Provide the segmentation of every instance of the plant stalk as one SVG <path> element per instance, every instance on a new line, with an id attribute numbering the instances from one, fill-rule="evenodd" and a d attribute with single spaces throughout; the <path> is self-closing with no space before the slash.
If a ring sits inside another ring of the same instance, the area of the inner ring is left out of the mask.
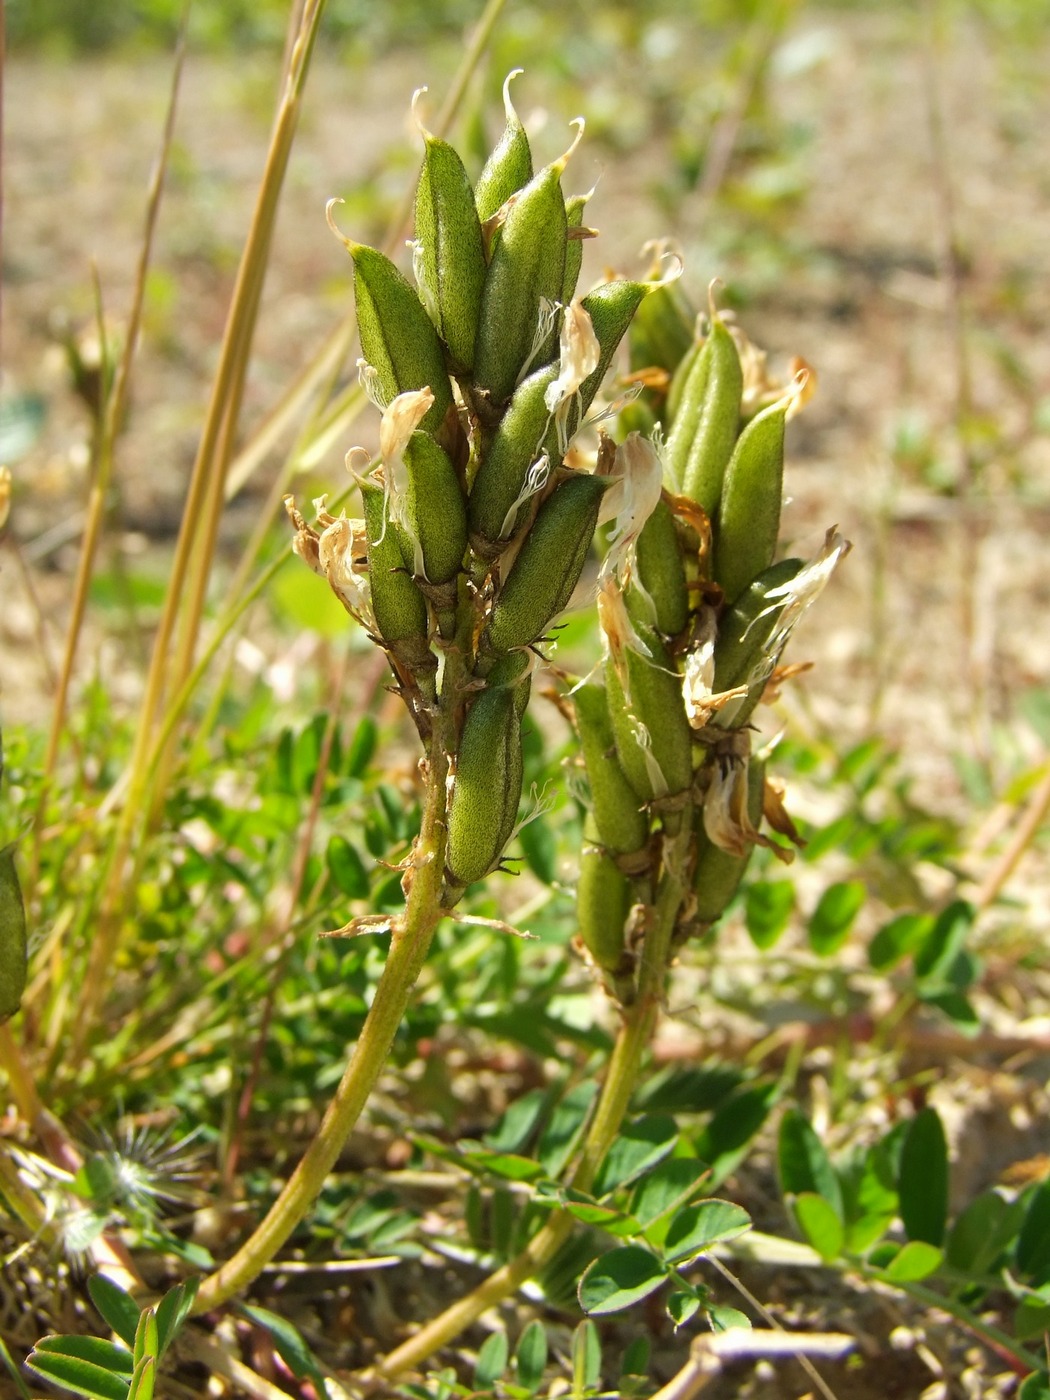
<path id="1" fill-rule="evenodd" d="M 687 887 L 684 876 L 693 824 L 687 811 L 674 835 L 666 838 L 665 867 L 653 913 L 653 920 L 642 947 L 636 1000 L 626 1008 L 606 1073 L 599 1101 L 569 1184 L 576 1190 L 589 1191 L 602 1160 L 615 1139 L 626 1116 L 645 1053 L 659 1018 L 676 919 Z M 471 1292 L 415 1332 L 412 1337 L 388 1355 L 377 1368 L 378 1375 L 388 1380 L 416 1368 L 475 1322 L 487 1309 L 505 1300 L 546 1265 L 572 1233 L 574 1219 L 567 1211 L 556 1211 L 522 1251 Z"/>
<path id="2" fill-rule="evenodd" d="M 445 912 L 441 903 L 446 841 L 446 785 L 450 752 L 456 751 L 449 732 L 451 707 L 443 707 L 430 742 L 424 807 L 420 834 L 413 849 L 407 902 L 404 914 L 394 922 L 390 951 L 363 1028 L 337 1090 L 311 1144 L 261 1224 L 235 1254 L 201 1284 L 193 1309 L 198 1313 L 216 1307 L 250 1284 L 271 1260 L 311 1208 L 355 1124 L 385 1064 L 437 926 Z"/>

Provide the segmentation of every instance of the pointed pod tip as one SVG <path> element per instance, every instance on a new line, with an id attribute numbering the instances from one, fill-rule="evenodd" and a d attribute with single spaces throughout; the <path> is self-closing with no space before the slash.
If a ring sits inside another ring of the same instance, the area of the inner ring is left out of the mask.
<path id="1" fill-rule="evenodd" d="M 325 211 L 326 221 L 331 231 L 344 246 L 352 257 L 363 245 L 349 238 L 340 230 L 335 222 L 332 211 L 334 206 L 345 203 L 342 197 L 332 197 L 326 202 Z"/>
<path id="2" fill-rule="evenodd" d="M 572 119 L 569 124 L 576 127 L 576 134 L 571 144 L 561 157 L 551 163 L 551 168 L 557 171 L 559 175 L 563 172 L 582 139 L 585 130 L 586 122 L 584 117 L 579 116 Z"/>
<path id="3" fill-rule="evenodd" d="M 515 68 L 510 71 L 504 81 L 502 90 L 506 119 L 509 125 L 521 125 L 510 96 L 510 85 L 512 80 L 524 72 L 524 68 Z"/>
<path id="4" fill-rule="evenodd" d="M 430 145 L 436 138 L 425 125 L 420 114 L 421 99 L 428 91 L 428 87 L 424 85 L 414 91 L 410 104 L 412 117 L 425 143 Z"/>

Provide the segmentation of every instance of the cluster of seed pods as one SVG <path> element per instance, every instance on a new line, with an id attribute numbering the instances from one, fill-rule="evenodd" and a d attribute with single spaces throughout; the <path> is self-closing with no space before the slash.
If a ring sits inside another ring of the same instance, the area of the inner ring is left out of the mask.
<path id="1" fill-rule="evenodd" d="M 662 836 L 686 820 L 695 826 L 695 898 L 685 914 L 694 923 L 716 917 L 757 834 L 762 782 L 748 773 L 745 725 L 810 589 L 800 561 L 774 564 L 781 505 L 784 422 L 802 383 L 757 412 L 748 412 L 745 372 L 735 338 L 713 310 L 705 337 L 679 336 L 663 416 L 667 442 L 655 422 L 618 445 L 603 436 L 595 464 L 574 446 L 619 344 L 640 311 L 641 345 L 668 315 L 668 285 L 657 269 L 646 280 L 611 279 L 578 297 L 586 196 L 566 197 L 561 181 L 583 127 L 566 154 L 535 172 L 529 140 L 510 100 L 507 78 L 505 130 L 475 184 L 452 146 L 420 127 L 425 149 L 415 202 L 414 285 L 383 253 L 343 237 L 353 261 L 362 377 L 381 414 L 379 463 L 359 474 L 364 519 L 333 518 L 321 506 L 316 530 L 289 504 L 299 551 L 386 652 L 420 736 L 428 743 L 440 719 L 450 758 L 443 902 L 451 908 L 465 887 L 498 867 L 515 828 L 522 787 L 521 731 L 537 651 L 576 588 L 598 530 L 608 546 L 599 576 L 599 615 L 607 647 L 602 681 L 577 686 L 572 699 L 590 790 L 578 902 L 582 940 L 622 997 L 630 979 L 632 912 L 650 902 L 659 876 Z"/>
<path id="2" fill-rule="evenodd" d="M 668 838 L 688 822 L 692 832 L 677 919 L 677 940 L 711 927 L 734 896 L 755 845 L 764 844 L 786 859 L 797 836 L 758 755 L 752 758 L 750 721 L 798 619 L 817 595 L 849 545 L 831 530 L 817 558 L 775 560 L 782 508 L 785 423 L 811 390 L 811 373 L 801 365 L 788 386 L 775 385 L 766 377 L 764 357 L 720 316 L 712 301 L 706 321 L 687 315 L 677 287 L 663 287 L 641 307 L 631 330 L 631 360 L 640 382 L 661 387 L 656 397 L 627 411 L 650 435 L 631 434 L 637 455 L 653 457 L 663 491 L 646 515 L 617 528 L 599 578 L 599 619 L 606 647 L 601 676 L 578 687 L 572 696 L 586 775 L 588 808 L 578 894 L 580 937 L 621 1001 L 630 999 L 638 938 L 644 934 L 667 858 Z M 787 844 L 760 833 L 762 818 Z"/>

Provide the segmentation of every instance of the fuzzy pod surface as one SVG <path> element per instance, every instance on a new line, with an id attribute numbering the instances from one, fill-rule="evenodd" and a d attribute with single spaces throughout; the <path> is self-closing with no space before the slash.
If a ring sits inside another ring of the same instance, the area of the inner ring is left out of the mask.
<path id="1" fill-rule="evenodd" d="M 657 629 L 666 636 L 675 636 L 685 628 L 689 617 L 689 600 L 684 558 L 673 514 L 666 500 L 661 499 L 645 524 L 637 540 L 636 555 L 638 581 L 652 603 Z"/>
<path id="2" fill-rule="evenodd" d="M 630 648 L 623 652 L 624 677 L 614 664 L 605 665 L 609 710 L 618 758 L 631 785 L 642 802 L 685 791 L 692 783 L 692 738 L 683 702 L 681 679 L 666 648 L 654 630 L 639 622 L 635 629 L 650 653 L 649 658 Z"/>
<path id="3" fill-rule="evenodd" d="M 739 356 L 733 339 L 721 318 L 716 315 L 712 320 L 710 332 L 685 384 L 667 445 L 668 468 L 679 482 L 682 493 L 700 505 L 710 517 L 719 507 L 723 481 L 738 436 L 743 379 Z"/>
<path id="4" fill-rule="evenodd" d="M 566 211 L 560 183 L 564 161 L 558 161 L 542 169 L 519 194 L 509 210 L 492 253 L 485 280 L 474 364 L 474 382 L 498 406 L 508 401 L 536 343 L 540 322 L 541 301 L 556 303 L 562 293 L 567 235 Z M 538 366 L 547 362 L 555 345 L 553 330 L 536 357 Z"/>
<path id="5" fill-rule="evenodd" d="M 483 223 L 493 217 L 509 198 L 527 185 L 533 176 L 532 157 L 527 135 L 510 99 L 509 84 L 515 73 L 510 73 L 503 88 L 506 123 L 498 142 L 488 158 L 475 187 L 474 194 L 479 219 Z"/>
<path id="6" fill-rule="evenodd" d="M 547 441 L 551 416 L 544 399 L 545 393 L 558 374 L 558 365 L 554 363 L 532 373 L 518 385 L 483 455 L 470 492 L 468 514 L 470 530 L 484 548 L 498 545 L 512 535 L 521 517 L 520 508 L 508 519 L 523 490 L 529 469 L 539 458 Z M 557 467 L 558 461 L 550 460 L 551 471 Z"/>
<path id="7" fill-rule="evenodd" d="M 468 371 L 472 366 L 487 267 L 481 227 L 469 178 L 458 153 L 446 142 L 424 132 L 425 152 L 416 195 L 415 227 L 419 250 L 416 268 L 422 299 L 455 363 Z"/>
<path id="8" fill-rule="evenodd" d="M 427 642 L 428 616 L 425 598 L 405 568 L 400 541 L 396 529 L 387 518 L 383 490 L 375 485 L 366 482 L 361 489 L 364 515 L 367 531 L 370 592 L 373 611 L 380 636 L 393 648 L 407 642 L 433 661 Z"/>
<path id="9" fill-rule="evenodd" d="M 615 972 L 621 970 L 625 951 L 625 927 L 632 903 L 630 882 L 606 851 L 599 845 L 589 844 L 590 838 L 585 828 L 577 889 L 577 918 L 580 937 L 597 965 L 604 970 Z"/>
<path id="10" fill-rule="evenodd" d="M 494 604 L 484 639 L 486 649 L 498 653 L 528 646 L 540 638 L 551 621 L 565 608 L 580 578 L 595 529 L 600 503 L 608 482 L 587 473 L 577 473 L 560 483 L 541 507 Z"/>
<path id="11" fill-rule="evenodd" d="M 498 686 L 484 689 L 475 700 L 464 721 L 448 815 L 447 868 L 456 884 L 465 886 L 481 878 L 496 866 L 513 829 L 521 794 L 523 767 L 518 687 Z"/>
<path id="12" fill-rule="evenodd" d="M 375 371 L 382 396 L 389 402 L 400 393 L 429 387 L 435 400 L 419 426 L 434 434 L 439 431 L 454 400 L 438 334 L 415 289 L 384 254 L 365 245 L 349 243 L 354 265 L 354 280 L 359 334 L 363 356 Z"/>
<path id="13" fill-rule="evenodd" d="M 757 414 L 740 434 L 725 472 L 719 508 L 713 531 L 713 578 L 722 588 L 729 603 L 734 604 L 753 580 L 772 563 L 776 550 L 782 508 L 785 423 L 789 400 L 782 400 Z"/>
<path id="14" fill-rule="evenodd" d="M 451 580 L 460 569 L 467 546 L 467 527 L 466 504 L 455 467 L 446 453 L 427 433 L 417 430 L 411 436 L 403 454 L 409 482 L 407 510 L 411 534 L 418 540 L 423 566 L 423 576 L 429 583 L 442 584 Z M 398 538 L 405 567 L 414 572 L 416 563 L 414 546 L 408 532 L 399 531 Z"/>
<path id="15" fill-rule="evenodd" d="M 597 840 L 615 854 L 628 855 L 644 849 L 649 837 L 648 817 L 621 766 L 617 754 L 605 687 L 586 682 L 574 691 L 572 697 L 591 795 L 591 817 L 594 823 Z"/>

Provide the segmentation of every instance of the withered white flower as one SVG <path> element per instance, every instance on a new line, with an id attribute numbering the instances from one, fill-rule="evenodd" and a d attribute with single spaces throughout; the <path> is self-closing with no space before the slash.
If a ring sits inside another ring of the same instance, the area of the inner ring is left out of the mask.
<path id="1" fill-rule="evenodd" d="M 560 331 L 559 374 L 545 391 L 544 402 L 557 427 L 559 448 L 563 454 L 567 450 L 569 437 L 568 420 L 570 412 L 584 382 L 597 368 L 600 360 L 601 348 L 594 331 L 591 317 L 578 298 L 563 309 Z"/>
<path id="2" fill-rule="evenodd" d="M 601 569 L 602 578 L 613 574 L 625 585 L 631 580 L 638 537 L 661 498 L 663 475 L 658 436 L 655 442 L 636 431 L 628 434 L 626 440 L 616 448 L 611 475 L 612 484 L 603 497 L 599 514 L 599 524 L 614 522 L 614 528 L 609 539 L 609 549 Z M 636 589 L 640 587 L 639 581 L 635 580 Z"/>
<path id="3" fill-rule="evenodd" d="M 733 856 L 744 857 L 753 845 L 766 846 L 780 860 L 790 864 L 794 853 L 760 833 L 749 816 L 749 756 L 745 753 L 731 756 L 715 763 L 713 776 L 705 797 L 703 808 L 703 821 L 705 832 L 712 843 Z"/>
<path id="4" fill-rule="evenodd" d="M 412 435 L 434 402 L 434 396 L 429 386 L 422 389 L 406 391 L 394 397 L 383 412 L 380 427 L 380 453 L 383 465 L 384 505 L 384 534 L 387 518 L 404 530 L 413 546 L 413 573 L 425 578 L 422 549 L 417 529 L 411 519 L 408 504 L 410 477 L 403 455 Z"/>

